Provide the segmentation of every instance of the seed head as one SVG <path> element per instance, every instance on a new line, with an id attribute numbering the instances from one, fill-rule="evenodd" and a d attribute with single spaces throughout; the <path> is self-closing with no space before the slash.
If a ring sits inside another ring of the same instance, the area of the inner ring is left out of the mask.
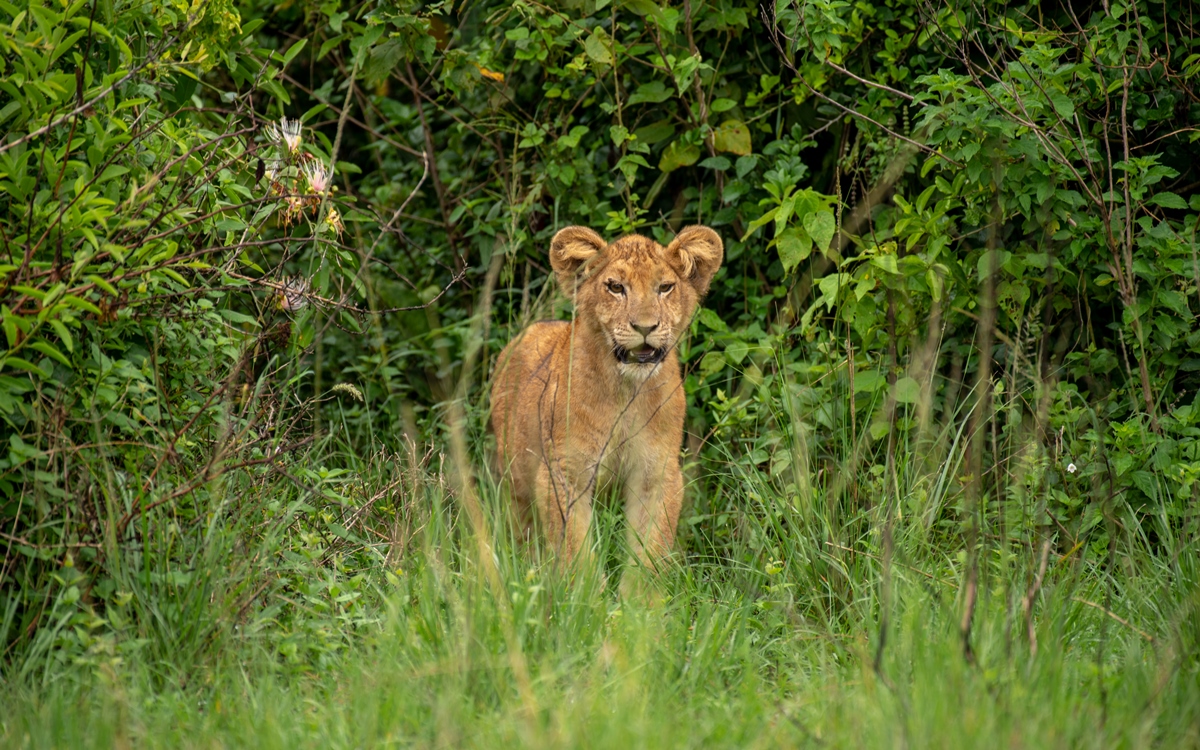
<path id="1" fill-rule="evenodd" d="M 335 393 L 344 393 L 348 395 L 352 398 L 360 402 L 364 401 L 362 393 L 354 384 L 348 383 L 338 383 L 333 386 L 331 390 Z"/>

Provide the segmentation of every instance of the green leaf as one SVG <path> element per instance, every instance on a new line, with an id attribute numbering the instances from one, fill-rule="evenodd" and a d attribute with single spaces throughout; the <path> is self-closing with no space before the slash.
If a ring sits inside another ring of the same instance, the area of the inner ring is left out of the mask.
<path id="1" fill-rule="evenodd" d="M 738 157 L 736 164 L 736 170 L 738 178 L 742 178 L 756 167 L 758 162 L 758 157 L 753 155 Z"/>
<path id="2" fill-rule="evenodd" d="M 719 151 L 732 153 L 743 156 L 752 153 L 752 143 L 749 129 L 745 124 L 738 120 L 731 119 L 726 121 L 714 131 L 714 148 Z"/>
<path id="3" fill-rule="evenodd" d="M 827 253 L 836 230 L 836 220 L 832 211 L 820 211 L 807 214 L 803 220 L 804 227 L 822 253 Z"/>
<path id="4" fill-rule="evenodd" d="M 864 392 L 874 392 L 880 390 L 886 383 L 886 379 L 883 374 L 876 370 L 863 370 L 854 374 L 854 380 L 853 389 L 855 393 Z"/>
<path id="5" fill-rule="evenodd" d="M 977 268 L 979 279 L 985 279 L 990 275 L 993 268 L 998 270 L 1003 268 L 1011 256 L 1010 252 L 1002 250 L 986 250 L 979 258 L 977 264 Z"/>
<path id="6" fill-rule="evenodd" d="M 736 102 L 730 99 L 724 98 L 720 98 L 711 103 L 710 111 L 717 113 L 725 112 L 736 106 Z"/>
<path id="7" fill-rule="evenodd" d="M 650 145 L 660 142 L 672 136 L 675 132 L 675 125 L 669 120 L 665 119 L 637 129 L 633 132 L 637 138 L 638 142 Z"/>
<path id="8" fill-rule="evenodd" d="M 776 244 L 781 262 L 786 273 L 795 268 L 811 254 L 813 241 L 808 232 L 798 227 L 791 227 L 782 232 L 776 240 Z"/>
<path id="9" fill-rule="evenodd" d="M 21 110 L 22 102 L 17 101 L 10 102 L 0 110 L 0 123 L 6 122 L 13 114 Z"/>
<path id="10" fill-rule="evenodd" d="M 306 45 L 308 39 L 302 38 L 293 44 L 283 56 L 283 65 L 285 66 L 291 62 Z"/>
<path id="11" fill-rule="evenodd" d="M 746 342 L 740 341 L 735 341 L 726 346 L 725 352 L 725 357 L 731 364 L 736 365 L 741 363 L 749 352 L 749 346 Z"/>
<path id="12" fill-rule="evenodd" d="M 190 288 L 189 283 L 176 271 L 168 267 L 164 267 L 159 271 L 186 288 Z"/>
<path id="13" fill-rule="evenodd" d="M 871 264 L 891 274 L 898 275 L 899 272 L 896 255 L 889 253 L 871 256 Z"/>
<path id="14" fill-rule="evenodd" d="M 894 393 L 895 400 L 899 403 L 909 404 L 914 403 L 918 400 L 920 393 L 920 385 L 913 377 L 906 376 L 897 380 L 895 384 Z"/>
<path id="15" fill-rule="evenodd" d="M 1061 118 L 1065 120 L 1069 120 L 1073 119 L 1075 110 L 1072 100 L 1064 94 L 1058 93 L 1051 93 L 1049 97 L 1054 108 Z"/>
<path id="16" fill-rule="evenodd" d="M 827 305 L 832 309 L 834 303 L 842 286 L 847 285 L 845 277 L 847 275 L 840 273 L 829 274 L 818 282 L 818 286 L 821 290 L 823 298 L 827 301 Z"/>
<path id="17" fill-rule="evenodd" d="M 786 227 L 788 220 L 792 217 L 797 196 L 794 194 L 782 200 L 776 211 L 775 216 L 775 234 L 778 235 L 782 233 Z"/>
<path id="18" fill-rule="evenodd" d="M 627 105 L 631 106 L 636 104 L 648 102 L 651 103 L 660 103 L 665 101 L 673 95 L 673 91 L 667 88 L 662 81 L 657 80 L 644 84 L 638 87 L 637 91 L 628 98 Z"/>
<path id="19" fill-rule="evenodd" d="M 669 144 L 663 153 L 659 163 L 659 169 L 665 172 L 670 172 L 685 166 L 690 166 L 696 163 L 700 156 L 700 149 L 698 145 L 685 144 L 680 139 Z"/>
<path id="20" fill-rule="evenodd" d="M 0 373 L 6 368 L 13 368 L 26 371 L 40 376 L 44 379 L 50 378 L 50 374 L 25 359 L 13 356 L 9 356 L 0 359 Z"/>
<path id="21" fill-rule="evenodd" d="M 1163 191 L 1157 193 L 1146 202 L 1149 204 L 1155 204 L 1170 209 L 1187 209 L 1188 205 L 1181 196 L 1175 193 L 1167 191 Z"/>
<path id="22" fill-rule="evenodd" d="M 16 317 L 6 305 L 0 308 L 0 324 L 5 334 L 8 349 L 15 349 L 18 343 L 18 332 L 16 322 Z"/>
<path id="23" fill-rule="evenodd" d="M 890 425 L 888 421 L 884 419 L 879 419 L 872 422 L 869 426 L 868 431 L 873 440 L 880 440 L 888 434 L 890 430 Z"/>
<path id="24" fill-rule="evenodd" d="M 588 126 L 578 125 L 571 128 L 570 132 L 557 140 L 557 145 L 560 150 L 578 148 L 581 137 L 589 132 Z"/>
<path id="25" fill-rule="evenodd" d="M 943 290 L 943 284 L 942 277 L 931 268 L 927 271 L 925 276 L 926 282 L 929 288 L 932 299 L 936 302 L 942 300 Z"/>
<path id="26" fill-rule="evenodd" d="M 717 313 L 711 309 L 707 308 L 701 308 L 697 314 L 697 317 L 700 323 L 713 330 L 720 331 L 726 331 L 727 327 L 724 321 L 720 319 Z"/>
<path id="27" fill-rule="evenodd" d="M 85 299 L 71 295 L 63 295 L 61 302 L 71 306 L 91 313 L 98 316 L 101 315 L 101 311 L 96 305 Z"/>
<path id="28" fill-rule="evenodd" d="M 90 281 L 110 295 L 116 298 L 119 294 L 118 290 L 106 279 L 96 274 L 89 274 L 85 276 L 86 280 Z"/>
<path id="29" fill-rule="evenodd" d="M 74 353 L 74 344 L 72 335 L 61 320 L 53 319 L 48 322 L 70 353 Z"/>
<path id="30" fill-rule="evenodd" d="M 700 374 L 702 378 L 706 378 L 724 369 L 725 367 L 725 357 L 723 353 L 718 351 L 710 351 L 705 354 L 700 363 Z"/>
<path id="31" fill-rule="evenodd" d="M 671 69 L 675 82 L 677 90 L 681 93 L 689 89 L 696 73 L 702 65 L 702 57 L 698 54 L 694 54 L 677 60 L 671 64 Z M 673 57 L 668 55 L 668 61 Z"/>
<path id="32" fill-rule="evenodd" d="M 657 14 L 659 10 L 658 6 L 650 0 L 626 0 L 624 6 L 634 13 L 640 16 L 653 15 Z"/>
<path id="33" fill-rule="evenodd" d="M 595 63 L 605 65 L 610 65 L 615 61 L 611 50 L 608 36 L 601 29 L 597 28 L 586 39 L 584 45 L 587 56 Z"/>
<path id="34" fill-rule="evenodd" d="M 1190 319 L 1192 314 L 1187 301 L 1187 297 L 1182 293 L 1176 290 L 1165 289 L 1158 292 L 1158 297 L 1159 301 L 1184 319 Z"/>
<path id="35" fill-rule="evenodd" d="M 276 81 L 265 79 L 259 82 L 259 86 L 285 105 L 291 105 L 291 98 L 283 87 Z"/>
<path id="36" fill-rule="evenodd" d="M 70 362 L 64 355 L 47 342 L 39 340 L 29 344 L 30 347 L 54 359 L 63 365 L 69 368 L 71 367 Z"/>
<path id="37" fill-rule="evenodd" d="M 348 35 L 343 34 L 329 38 L 324 41 L 317 54 L 317 61 L 322 60 L 327 55 L 329 51 L 339 46 L 345 40 Z"/>
<path id="38" fill-rule="evenodd" d="M 756 231 L 763 226 L 775 220 L 776 214 L 778 209 L 772 209 L 761 216 L 750 224 L 740 241 L 744 242 Z"/>
<path id="39" fill-rule="evenodd" d="M 875 278 L 869 275 L 864 275 L 855 286 L 854 293 L 856 301 L 860 301 L 870 292 L 875 288 L 877 281 Z"/>
<path id="40" fill-rule="evenodd" d="M 700 168 L 712 169 L 718 171 L 726 171 L 732 166 L 730 161 L 726 157 L 718 156 L 710 157 L 699 163 Z"/>

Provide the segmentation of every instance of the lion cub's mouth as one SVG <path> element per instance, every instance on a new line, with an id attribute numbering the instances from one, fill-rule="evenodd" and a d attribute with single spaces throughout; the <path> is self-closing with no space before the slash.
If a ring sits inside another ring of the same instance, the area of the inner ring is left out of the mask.
<path id="1" fill-rule="evenodd" d="M 619 362 L 631 364 L 657 364 L 663 361 L 666 355 L 666 349 L 653 347 L 648 344 L 644 344 L 633 349 L 628 349 L 619 345 L 614 346 L 613 353 Z"/>

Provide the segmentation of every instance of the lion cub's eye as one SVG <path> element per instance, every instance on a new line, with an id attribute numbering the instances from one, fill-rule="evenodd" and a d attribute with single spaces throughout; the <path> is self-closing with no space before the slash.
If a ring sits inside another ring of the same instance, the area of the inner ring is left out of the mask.
<path id="1" fill-rule="evenodd" d="M 674 289 L 675 284 L 671 283 L 661 284 L 658 290 L 659 294 L 665 295 Z"/>
<path id="2" fill-rule="evenodd" d="M 607 288 L 611 293 L 619 295 L 623 295 L 625 290 L 623 285 L 612 281 L 608 281 L 607 284 Z"/>

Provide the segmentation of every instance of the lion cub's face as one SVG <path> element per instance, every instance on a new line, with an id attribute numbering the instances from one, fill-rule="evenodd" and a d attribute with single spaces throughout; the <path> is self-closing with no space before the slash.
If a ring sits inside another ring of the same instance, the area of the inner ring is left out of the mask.
<path id="1" fill-rule="evenodd" d="M 667 248 L 650 239 L 637 235 L 626 236 L 608 245 L 593 230 L 571 226 L 557 234 L 551 244 L 551 261 L 561 286 L 569 294 L 574 288 L 577 317 L 592 330 L 601 334 L 622 374 L 645 378 L 671 353 L 722 260 L 723 246 L 718 234 L 706 227 L 686 227 Z"/>

